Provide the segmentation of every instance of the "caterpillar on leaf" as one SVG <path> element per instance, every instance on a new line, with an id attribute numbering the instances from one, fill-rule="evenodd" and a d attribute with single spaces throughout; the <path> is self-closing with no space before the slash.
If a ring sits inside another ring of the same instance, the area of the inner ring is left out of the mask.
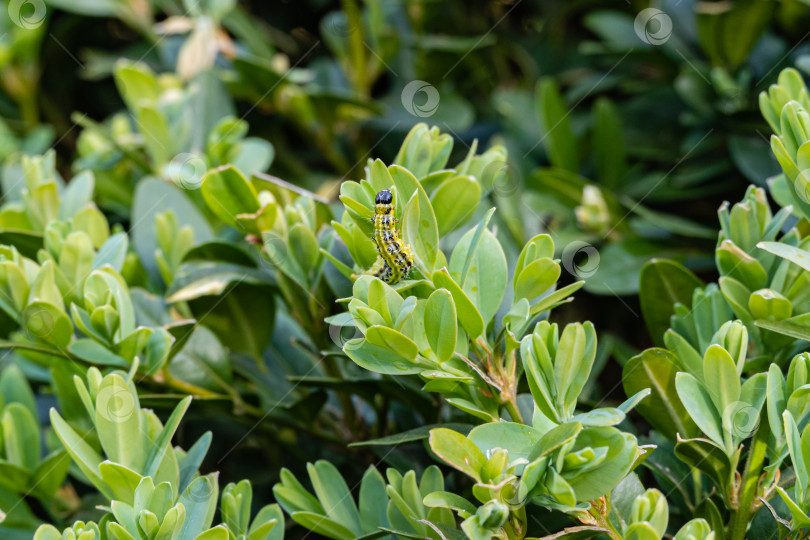
<path id="1" fill-rule="evenodd" d="M 378 256 L 374 265 L 364 273 L 372 275 L 389 284 L 394 284 L 407 277 L 413 266 L 413 255 L 409 245 L 405 245 L 398 235 L 396 228 L 398 221 L 395 216 L 395 206 L 393 202 L 393 196 L 390 190 L 385 189 L 377 193 L 375 200 L 375 208 L 372 220 L 374 227 L 373 239 L 376 245 Z"/>

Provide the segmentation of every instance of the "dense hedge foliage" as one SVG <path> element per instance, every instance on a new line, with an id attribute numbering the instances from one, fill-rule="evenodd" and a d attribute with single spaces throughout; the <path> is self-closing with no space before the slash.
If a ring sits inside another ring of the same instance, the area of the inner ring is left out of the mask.
<path id="1" fill-rule="evenodd" d="M 41 540 L 280 540 L 286 538 L 575 539 L 799 539 L 810 534 L 810 96 L 802 71 L 810 72 L 806 33 L 810 6 L 797 0 L 720 2 L 505 2 L 238 2 L 230 0 L 7 0 L 0 28 L 0 538 Z"/>

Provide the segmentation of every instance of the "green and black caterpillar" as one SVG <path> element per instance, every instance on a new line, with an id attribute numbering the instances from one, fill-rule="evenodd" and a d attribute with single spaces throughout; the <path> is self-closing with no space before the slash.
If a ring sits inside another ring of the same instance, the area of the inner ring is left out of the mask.
<path id="1" fill-rule="evenodd" d="M 413 266 L 413 255 L 409 246 L 405 245 L 399 237 L 396 228 L 398 221 L 395 216 L 395 206 L 393 202 L 393 196 L 390 190 L 385 189 L 377 193 L 375 200 L 375 210 L 372 220 L 374 227 L 374 233 L 373 237 L 378 251 L 378 258 L 374 265 L 364 273 L 372 275 L 389 284 L 394 284 L 407 277 Z"/>

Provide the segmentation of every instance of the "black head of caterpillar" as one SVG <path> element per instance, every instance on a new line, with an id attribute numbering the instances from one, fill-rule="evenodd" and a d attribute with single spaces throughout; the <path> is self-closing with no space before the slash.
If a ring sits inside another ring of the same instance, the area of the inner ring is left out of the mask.
<path id="1" fill-rule="evenodd" d="M 375 200 L 375 204 L 391 205 L 392 207 L 393 196 L 390 190 L 385 189 L 377 193 Z"/>
<path id="2" fill-rule="evenodd" d="M 384 189 L 377 193 L 375 200 L 375 211 L 372 219 L 374 226 L 374 233 L 373 237 L 378 253 L 378 257 L 373 267 L 367 272 L 387 283 L 393 284 L 408 276 L 413 266 L 413 255 L 409 247 L 400 240 L 396 228 L 398 221 L 395 216 L 395 206 L 393 202 L 393 195 L 390 190 Z"/>

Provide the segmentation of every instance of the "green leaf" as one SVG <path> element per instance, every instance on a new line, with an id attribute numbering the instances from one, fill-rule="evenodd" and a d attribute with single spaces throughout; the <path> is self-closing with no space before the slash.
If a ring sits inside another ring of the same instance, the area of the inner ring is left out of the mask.
<path id="1" fill-rule="evenodd" d="M 720 445 L 708 440 L 696 438 L 685 440 L 679 439 L 675 446 L 675 453 L 677 457 L 689 465 L 704 472 L 713 480 L 723 493 L 731 484 L 733 480 L 733 471 L 728 457 Z"/>
<path id="2" fill-rule="evenodd" d="M 128 368 L 130 365 L 125 359 L 115 354 L 105 347 L 97 342 L 86 338 L 76 340 L 67 347 L 68 351 L 75 356 L 91 364 Z"/>
<path id="3" fill-rule="evenodd" d="M 439 251 L 439 234 L 436 216 L 428 198 L 422 187 L 418 185 L 417 190 L 408 202 L 403 210 L 401 222 L 403 239 L 410 245 L 416 260 L 414 265 L 431 273 L 435 268 Z"/>
<path id="4" fill-rule="evenodd" d="M 721 418 L 725 417 L 727 410 L 740 399 L 741 386 L 735 363 L 727 351 L 718 345 L 712 345 L 707 350 L 704 357 L 704 376 L 705 388 L 708 392 L 716 409 L 721 414 Z M 730 440 L 731 432 L 724 427 L 723 432 L 726 439 Z M 727 449 L 731 451 L 731 445 L 727 443 Z"/>
<path id="5" fill-rule="evenodd" d="M 551 259 L 554 255 L 554 243 L 551 237 L 547 234 L 539 234 L 530 239 L 523 247 L 514 266 L 513 287 L 517 287 L 517 279 L 527 265 L 538 259 Z"/>
<path id="6" fill-rule="evenodd" d="M 251 525 L 247 540 L 283 540 L 285 528 L 283 512 L 278 504 L 271 504 L 265 506 L 258 512 Z"/>
<path id="7" fill-rule="evenodd" d="M 773 8 L 770 4 L 752 0 L 743 0 L 730 5 L 727 9 L 699 11 L 697 15 L 697 36 L 701 47 L 715 66 L 723 66 L 732 71 L 745 62 L 762 33 L 768 28 Z M 745 28 L 746 32 L 741 32 L 740 28 Z"/>
<path id="8" fill-rule="evenodd" d="M 16 402 L 26 407 L 34 418 L 37 418 L 37 410 L 35 396 L 25 376 L 20 368 L 14 363 L 8 363 L 0 372 L 0 402 L 11 403 Z M 2 407 L 0 404 L 0 411 Z"/>
<path id="9" fill-rule="evenodd" d="M 432 450 L 443 460 L 450 465 L 481 482 L 480 471 L 486 462 L 485 456 L 473 442 L 465 436 L 446 428 L 436 428 L 430 431 L 429 443 Z"/>
<path id="10" fill-rule="evenodd" d="M 597 176 L 601 184 L 612 189 L 618 188 L 627 168 L 624 142 L 625 138 L 622 129 L 621 121 L 616 107 L 608 98 L 600 97 L 595 102 L 592 110 L 593 122 L 593 147 Z"/>
<path id="11" fill-rule="evenodd" d="M 193 539 L 196 540 L 228 540 L 230 536 L 229 535 L 229 529 L 223 525 L 219 525 L 200 534 Z"/>
<path id="12" fill-rule="evenodd" d="M 387 327 L 381 326 L 373 326 L 368 328 L 366 335 L 366 339 L 370 344 L 387 350 L 391 352 L 392 359 L 398 356 L 409 362 L 413 362 L 416 358 L 418 354 L 418 346 L 410 339 L 401 333 Z"/>
<path id="13" fill-rule="evenodd" d="M 580 423 L 586 426 L 601 427 L 605 427 L 617 425 L 625 419 L 625 413 L 618 408 L 606 407 L 596 409 L 583 413 L 578 414 L 572 417 L 571 421 Z"/>
<path id="14" fill-rule="evenodd" d="M 692 304 L 692 294 L 694 289 L 703 285 L 700 279 L 676 261 L 654 259 L 642 267 L 640 279 L 639 299 L 643 316 L 650 335 L 657 346 L 664 346 L 663 335 L 670 326 L 670 320 L 674 312 L 674 304 L 679 303 L 690 309 Z"/>
<path id="15" fill-rule="evenodd" d="M 536 90 L 536 110 L 543 133 L 542 141 L 552 166 L 577 173 L 579 169 L 579 159 L 577 155 L 577 143 L 572 132 L 569 120 L 569 112 L 565 105 L 555 80 L 551 78 L 543 78 L 538 82 Z"/>
<path id="16" fill-rule="evenodd" d="M 22 320 L 29 335 L 54 346 L 59 349 L 63 349 L 69 344 L 73 334 L 73 325 L 67 315 L 59 308 L 45 301 L 33 301 L 22 311 Z"/>
<path id="17" fill-rule="evenodd" d="M 373 372 L 391 375 L 405 375 L 419 373 L 422 369 L 411 362 L 411 360 L 393 352 L 389 349 L 373 344 L 362 338 L 357 338 L 349 341 L 344 344 L 343 350 L 353 361 L 363 368 Z"/>
<path id="18" fill-rule="evenodd" d="M 196 325 L 193 329 L 187 331 L 191 333 L 182 349 L 170 360 L 169 369 L 172 376 L 186 382 L 214 391 L 221 390 L 232 381 L 232 367 L 227 350 L 212 332 L 204 326 Z"/>
<path id="19" fill-rule="evenodd" d="M 810 252 L 792 245 L 780 242 L 758 242 L 757 247 L 782 258 L 790 261 L 796 264 L 805 270 L 810 271 Z"/>
<path id="20" fill-rule="evenodd" d="M 799 498 L 803 499 L 810 483 L 810 469 L 806 460 L 804 453 L 805 448 L 799 434 L 798 428 L 792 415 L 789 411 L 783 411 L 782 416 L 785 435 L 795 473 L 796 481 L 796 487 L 798 491 Z"/>
<path id="21" fill-rule="evenodd" d="M 118 272 L 122 271 L 129 244 L 129 239 L 126 233 L 118 233 L 109 237 L 101 247 L 92 262 L 92 269 L 98 269 L 105 265 L 109 265 Z"/>
<path id="22" fill-rule="evenodd" d="M 215 261 L 195 261 L 182 264 L 176 273 L 171 285 L 167 291 L 167 303 L 173 303 L 191 300 L 204 296 L 223 294 L 230 286 L 236 284 L 271 285 L 275 284 L 270 274 L 266 271 L 235 264 L 226 263 Z"/>
<path id="23" fill-rule="evenodd" d="M 555 285 L 561 273 L 561 268 L 558 263 L 549 258 L 541 258 L 533 261 L 524 267 L 515 281 L 515 298 L 525 298 L 531 301 L 540 296 Z"/>
<path id="24" fill-rule="evenodd" d="M 703 386 L 695 377 L 688 373 L 681 372 L 677 374 L 675 379 L 677 392 L 685 408 L 699 428 L 713 441 L 722 447 L 724 443 L 721 420 L 710 395 Z"/>
<path id="25" fill-rule="evenodd" d="M 476 229 L 471 229 L 459 241 L 454 248 L 449 265 L 450 276 L 459 284 L 466 295 L 477 308 L 485 324 L 492 320 L 499 308 L 505 294 L 508 276 L 506 258 L 499 242 L 489 230 L 485 229 L 479 237 Z M 457 303 L 457 308 L 462 308 Z"/>
<path id="26" fill-rule="evenodd" d="M 574 422 L 569 422 L 559 425 L 551 429 L 545 433 L 530 455 L 530 459 L 532 460 L 549 455 L 560 448 L 574 441 L 583 429 L 582 423 Z"/>
<path id="27" fill-rule="evenodd" d="M 9 403 L 2 409 L 2 437 L 7 460 L 12 464 L 33 472 L 39 463 L 41 453 L 39 426 L 36 419 L 24 405 L 19 403 Z"/>
<path id="28" fill-rule="evenodd" d="M 484 321 L 481 314 L 468 296 L 450 276 L 446 268 L 444 268 L 432 274 L 431 278 L 437 288 L 443 288 L 448 290 L 453 298 L 456 308 L 459 321 L 467 333 L 472 338 L 476 338 L 484 333 L 485 327 Z"/>
<path id="29" fill-rule="evenodd" d="M 93 485 L 97 487 L 101 493 L 111 500 L 115 497 L 109 490 L 98 474 L 98 467 L 102 461 L 101 456 L 71 428 L 57 412 L 53 407 L 50 412 L 50 419 L 55 432 L 75 463 Z"/>
<path id="30" fill-rule="evenodd" d="M 274 298 L 271 287 L 243 282 L 237 282 L 218 296 L 205 296 L 189 301 L 193 317 L 214 332 L 221 343 L 226 343 L 231 350 L 245 353 L 254 358 L 261 358 L 264 350 L 271 340 L 276 311 Z"/>
<path id="31" fill-rule="evenodd" d="M 166 454 L 171 449 L 171 440 L 178 427 L 181 420 L 188 408 L 192 400 L 192 396 L 188 396 L 179 402 L 166 422 L 157 440 L 153 443 L 152 448 L 144 466 L 145 476 L 149 476 L 156 477 L 158 469 Z"/>
<path id="32" fill-rule="evenodd" d="M 385 482 L 377 469 L 373 467 L 369 467 L 364 474 L 361 482 L 358 498 L 359 512 L 363 533 L 373 533 L 377 531 L 380 526 L 388 526 L 388 521 L 386 516 L 387 506 L 387 499 Z"/>
<path id="33" fill-rule="evenodd" d="M 471 431 L 468 437 L 485 455 L 491 455 L 497 447 L 509 451 L 509 461 L 521 458 L 528 458 L 532 450 L 542 437 L 543 433 L 529 426 L 510 422 L 494 422 L 480 425 Z"/>
<path id="34" fill-rule="evenodd" d="M 70 181 L 62 192 L 61 197 L 59 215 L 60 220 L 67 221 L 73 218 L 77 213 L 88 205 L 92 203 L 95 186 L 95 180 L 92 170 L 85 170 L 75 175 Z"/>
<path id="35" fill-rule="evenodd" d="M 4 461 L 0 461 L 0 488 L 5 488 L 9 492 L 15 494 L 21 494 L 27 492 L 32 481 L 32 472 L 26 468 Z"/>
<path id="36" fill-rule="evenodd" d="M 131 469 L 120 464 L 109 461 L 105 461 L 99 465 L 98 469 L 101 477 L 106 484 L 112 491 L 116 500 L 132 505 L 135 501 L 135 491 L 144 477 Z"/>
<path id="37" fill-rule="evenodd" d="M 31 285 L 29 296 L 29 302 L 41 301 L 52 305 L 62 312 L 65 308 L 63 297 L 56 284 L 55 279 L 55 265 L 52 260 L 48 260 L 43 264 Z"/>
<path id="38" fill-rule="evenodd" d="M 476 509 L 474 505 L 464 498 L 454 493 L 443 491 L 438 491 L 427 494 L 424 498 L 423 502 L 425 506 L 447 508 L 462 513 L 461 517 L 466 517 L 475 514 Z M 467 515 L 463 515 L 465 512 Z"/>
<path id="39" fill-rule="evenodd" d="M 535 316 L 574 299 L 569 296 L 584 286 L 585 281 L 577 281 L 553 292 L 544 297 L 533 304 L 530 311 L 530 315 Z"/>
<path id="40" fill-rule="evenodd" d="M 431 200 L 437 223 L 440 238 L 455 230 L 468 221 L 474 214 L 480 202 L 482 193 L 480 184 L 468 176 L 456 176 L 442 182 L 433 193 Z"/>
<path id="41" fill-rule="evenodd" d="M 324 460 L 320 460 L 314 464 L 308 464 L 307 468 L 315 493 L 329 518 L 350 530 L 356 535 L 361 535 L 363 531 L 359 513 L 346 483 L 342 476 L 332 464 Z"/>
<path id="42" fill-rule="evenodd" d="M 255 137 L 247 137 L 238 146 L 238 153 L 233 157 L 232 164 L 239 170 L 248 174 L 266 171 L 272 163 L 275 156 L 275 150 L 273 146 L 269 141 Z"/>
<path id="43" fill-rule="evenodd" d="M 53 499 L 57 490 L 63 487 L 68 471 L 70 463 L 70 457 L 66 451 L 62 450 L 53 452 L 44 459 L 41 462 L 35 471 L 32 480 L 32 485 L 35 486 L 34 493 L 46 499 Z M 28 485 L 26 484 L 17 484 L 20 485 Z"/>
<path id="44" fill-rule="evenodd" d="M 142 452 L 140 404 L 137 396 L 124 379 L 119 374 L 112 374 L 105 377 L 102 381 L 95 400 L 95 423 L 102 448 L 112 461 L 130 468 L 136 471 L 140 471 L 146 457 Z"/>
<path id="45" fill-rule="evenodd" d="M 557 391 L 557 402 L 558 410 L 572 414 L 580 394 L 590 374 L 596 356 L 596 334 L 592 323 L 587 322 L 583 324 L 568 324 L 564 329 L 559 341 L 554 361 L 554 378 Z"/>
<path id="46" fill-rule="evenodd" d="M 806 317 L 798 316 L 791 319 L 778 321 L 762 320 L 757 320 L 753 323 L 758 327 L 768 330 L 791 337 L 795 339 L 806 341 L 810 341 L 810 322 Z"/>
<path id="47" fill-rule="evenodd" d="M 254 214 L 260 209 L 260 204 L 255 190 L 251 183 L 232 165 L 226 165 L 210 171 L 203 176 L 201 192 L 205 201 L 209 208 L 221 221 L 241 230 L 241 227 L 237 220 L 237 216 L 241 214 Z"/>
<path id="48" fill-rule="evenodd" d="M 135 110 L 140 102 L 154 102 L 158 100 L 162 92 L 161 88 L 154 73 L 145 64 L 129 62 L 121 60 L 115 66 L 114 79 L 119 92 L 130 110 Z M 118 13 L 115 6 L 111 3 L 107 3 L 100 0 L 96 2 L 96 9 L 89 12 L 94 15 L 113 16 Z M 100 9 L 102 2 L 107 5 L 107 9 Z M 78 11 L 83 14 L 89 11 Z"/>
<path id="49" fill-rule="evenodd" d="M 365 441 L 350 443 L 349 447 L 364 446 L 395 446 L 399 444 L 427 439 L 431 430 L 438 427 L 442 427 L 453 430 L 465 435 L 474 427 L 470 424 L 454 423 L 445 423 L 443 424 L 430 424 L 411 429 L 403 432 L 376 439 Z"/>
<path id="50" fill-rule="evenodd" d="M 799 528 L 805 528 L 810 527 L 810 517 L 799 506 L 785 491 L 782 487 L 778 486 L 775 488 L 790 512 L 793 519 L 793 526 Z"/>
<path id="51" fill-rule="evenodd" d="M 651 348 L 630 359 L 623 368 L 622 381 L 626 395 L 632 395 L 647 388 L 651 389 L 651 396 L 637 405 L 637 409 L 656 429 L 670 440 L 675 441 L 678 434 L 683 438 L 694 438 L 700 435 L 699 429 L 692 419 L 678 396 L 675 382 L 679 367 L 678 359 L 667 349 Z"/>
<path id="52" fill-rule="evenodd" d="M 429 296 L 424 309 L 424 319 L 425 333 L 429 344 L 438 361 L 442 363 L 453 357 L 456 345 L 458 327 L 455 306 L 451 294 L 445 289 L 437 289 Z"/>
<path id="53" fill-rule="evenodd" d="M 218 484 L 217 480 L 218 472 L 195 479 L 180 496 L 178 500 L 185 508 L 185 520 L 176 540 L 194 540 L 197 535 L 210 527 L 216 509 L 218 496 Z"/>
<path id="54" fill-rule="evenodd" d="M 661 537 L 655 529 L 649 524 L 645 522 L 635 523 L 629 526 L 623 537 L 624 540 L 660 540 Z"/>
<path id="55" fill-rule="evenodd" d="M 288 243 L 291 254 L 295 259 L 298 265 L 304 272 L 303 279 L 316 267 L 320 251 L 317 238 L 310 228 L 302 223 L 298 223 L 290 228 L 288 234 Z"/>
<path id="56" fill-rule="evenodd" d="M 133 198 L 132 215 L 132 243 L 140 261 L 155 284 L 163 282 L 155 257 L 156 234 L 155 217 L 169 210 L 175 214 L 179 229 L 188 226 L 194 231 L 194 243 L 204 243 L 214 239 L 214 234 L 207 220 L 185 194 L 175 186 L 154 177 L 147 177 L 138 181 Z"/>
<path id="57" fill-rule="evenodd" d="M 318 534 L 338 540 L 352 540 L 358 536 L 343 525 L 320 514 L 310 512 L 302 511 L 292 513 L 291 518 L 304 527 Z"/>
<path id="58" fill-rule="evenodd" d="M 626 476 L 635 462 L 638 450 L 636 438 L 632 434 L 622 432 L 612 427 L 587 427 L 581 431 L 572 450 L 576 451 L 589 447 L 593 448 L 606 447 L 607 451 L 604 461 L 595 467 L 583 472 L 574 471 L 573 475 L 563 472 L 563 476 L 573 489 L 578 500 L 592 500 L 607 494 Z"/>
<path id="59" fill-rule="evenodd" d="M 313 495 L 309 493 L 291 472 L 283 467 L 279 474 L 281 482 L 276 484 L 273 488 L 273 493 L 275 498 L 288 514 L 292 514 L 299 511 L 306 511 L 323 516 L 325 512 L 320 502 Z"/>
<path id="60" fill-rule="evenodd" d="M 176 143 L 171 134 L 167 118 L 156 106 L 150 105 L 138 106 L 135 112 L 137 126 L 142 136 L 148 154 L 154 167 L 157 168 L 169 161 L 175 153 L 174 149 Z"/>

